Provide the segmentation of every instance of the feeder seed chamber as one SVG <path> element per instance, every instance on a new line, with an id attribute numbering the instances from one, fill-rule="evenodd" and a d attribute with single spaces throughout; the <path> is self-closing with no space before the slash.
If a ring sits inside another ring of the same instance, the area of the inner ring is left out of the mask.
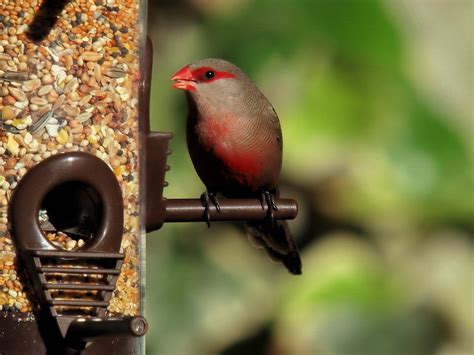
<path id="1" fill-rule="evenodd" d="M 143 315 L 145 232 L 159 229 L 166 222 L 196 222 L 205 220 L 205 210 L 199 199 L 168 199 L 163 196 L 169 151 L 171 133 L 149 132 L 149 88 L 151 75 L 152 49 L 145 36 L 146 2 L 141 0 L 0 0 L 0 336 L 0 354 L 101 354 L 105 351 L 111 354 L 144 354 L 143 336 L 149 327 Z M 260 220 L 266 218 L 268 210 L 258 199 L 220 199 L 220 212 L 210 205 L 210 220 Z M 298 214 L 295 200 L 277 199 L 278 210 L 274 211 L 274 219 L 292 219 Z"/>

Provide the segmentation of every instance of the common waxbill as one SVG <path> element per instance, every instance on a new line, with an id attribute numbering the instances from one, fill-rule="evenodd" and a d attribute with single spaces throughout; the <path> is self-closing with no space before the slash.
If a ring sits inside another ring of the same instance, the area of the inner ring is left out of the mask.
<path id="1" fill-rule="evenodd" d="M 204 59 L 185 66 L 172 77 L 174 88 L 185 90 L 189 111 L 187 121 L 187 144 L 192 161 L 197 173 L 208 190 L 204 195 L 207 212 L 210 199 L 219 208 L 216 193 L 229 197 L 259 197 L 268 203 L 270 218 L 261 222 L 247 222 L 247 230 L 251 241 L 255 246 L 264 248 L 272 260 L 283 263 L 291 274 L 301 274 L 302 265 L 298 251 L 286 221 L 273 220 L 272 210 L 277 208 L 273 199 L 278 193 L 278 182 L 282 161 L 282 134 L 278 116 L 268 100 L 251 81 L 242 70 L 230 62 L 220 59 Z"/>

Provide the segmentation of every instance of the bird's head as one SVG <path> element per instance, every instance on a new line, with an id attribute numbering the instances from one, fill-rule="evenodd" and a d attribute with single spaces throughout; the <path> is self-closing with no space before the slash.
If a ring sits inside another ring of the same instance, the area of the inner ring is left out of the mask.
<path id="1" fill-rule="evenodd" d="M 185 66 L 181 69 L 170 79 L 174 81 L 173 87 L 179 89 L 185 90 L 187 94 L 195 100 L 203 102 L 213 102 L 214 106 L 222 98 L 226 98 L 240 96 L 242 92 L 250 81 L 246 75 L 242 70 L 230 62 L 220 59 L 204 59 Z"/>

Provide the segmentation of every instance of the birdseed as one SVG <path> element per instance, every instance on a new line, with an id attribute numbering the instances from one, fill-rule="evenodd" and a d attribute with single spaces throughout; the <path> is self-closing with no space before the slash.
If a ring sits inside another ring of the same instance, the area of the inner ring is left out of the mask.
<path id="1" fill-rule="evenodd" d="M 15 248 L 8 226 L 8 203 L 17 184 L 30 168 L 52 155 L 67 152 L 84 151 L 95 155 L 107 163 L 114 172 L 122 189 L 124 208 L 124 233 L 121 250 L 125 255 L 121 274 L 108 308 L 110 314 L 137 315 L 140 307 L 139 253 L 140 237 L 140 221 L 138 217 L 138 95 L 140 35 L 139 30 L 139 0 L 77 0 L 69 2 L 47 37 L 39 43 L 27 39 L 29 26 L 42 1 L 0 0 L 0 310 L 11 312 L 28 312 L 32 310 L 24 283 L 24 274 L 19 270 Z M 87 242 L 81 239 L 75 240 L 63 232 L 45 232 L 47 239 L 59 248 L 76 251 Z"/>

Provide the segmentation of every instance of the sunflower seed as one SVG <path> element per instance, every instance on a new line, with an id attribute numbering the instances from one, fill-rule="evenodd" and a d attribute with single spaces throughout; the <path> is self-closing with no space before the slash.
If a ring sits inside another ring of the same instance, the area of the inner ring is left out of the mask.
<path id="1" fill-rule="evenodd" d="M 29 128 L 30 133 L 34 135 L 36 133 L 42 128 L 46 125 L 51 118 L 53 114 L 53 112 L 54 111 L 50 110 L 45 113 L 32 125 Z"/>
<path id="2" fill-rule="evenodd" d="M 16 72 L 8 71 L 0 75 L 0 80 L 2 80 L 10 82 L 23 82 L 27 80 L 28 80 L 28 73 L 22 72 Z"/>
<path id="3" fill-rule="evenodd" d="M 59 61 L 59 56 L 57 52 L 54 48 L 46 47 L 44 47 L 46 51 L 50 54 L 54 61 L 57 62 Z"/>
<path id="4" fill-rule="evenodd" d="M 120 78 L 124 77 L 127 73 L 124 71 L 120 69 L 116 68 L 109 68 L 103 73 L 107 76 L 111 78 Z"/>
<path id="5" fill-rule="evenodd" d="M 8 133 L 10 133 L 17 134 L 21 132 L 21 131 L 11 125 L 5 124 L 0 123 L 0 130 L 2 130 Z"/>

